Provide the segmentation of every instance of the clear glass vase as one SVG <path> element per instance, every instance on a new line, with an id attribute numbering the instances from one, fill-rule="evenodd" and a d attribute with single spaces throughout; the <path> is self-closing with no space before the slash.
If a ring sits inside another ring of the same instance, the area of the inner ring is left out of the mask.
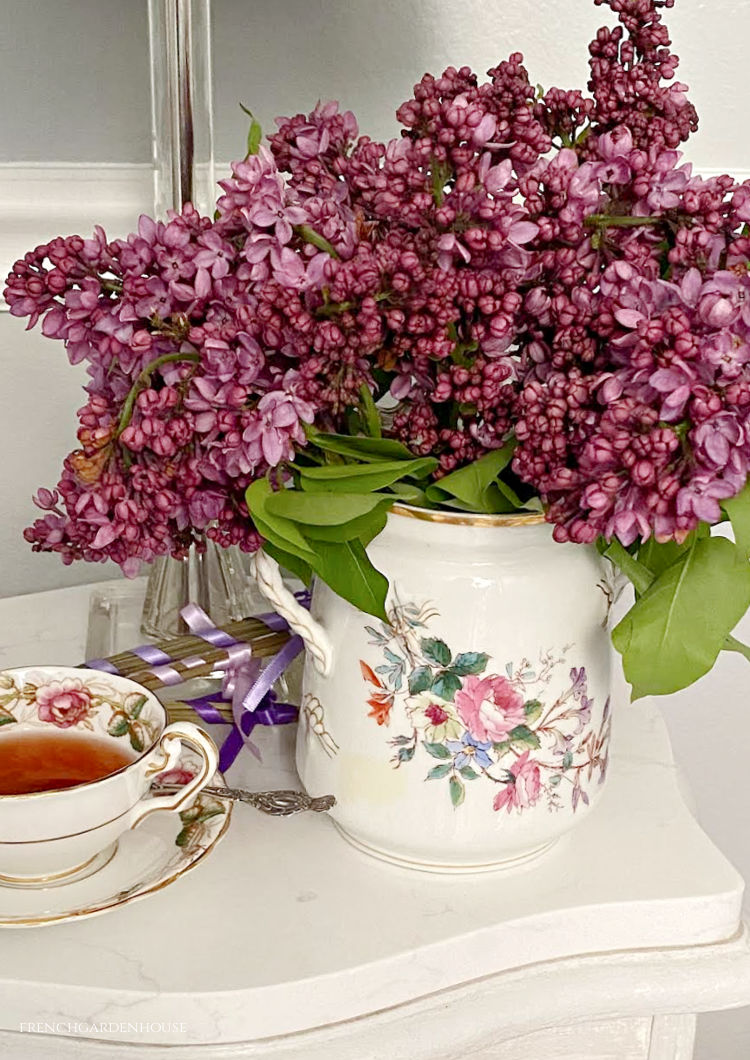
<path id="1" fill-rule="evenodd" d="M 184 559 L 161 557 L 154 561 L 149 574 L 141 622 L 141 633 L 152 638 L 161 639 L 186 633 L 187 628 L 179 613 L 189 603 L 195 603 L 206 612 L 216 625 L 243 618 L 258 610 L 267 610 L 267 606 L 258 606 L 260 601 L 247 574 L 246 561 L 238 548 L 221 548 L 208 539 L 200 547 L 193 545 Z"/>
<path id="2" fill-rule="evenodd" d="M 211 68 L 211 0 L 148 0 L 152 105 L 152 135 L 156 216 L 162 219 L 169 208 L 180 209 L 183 203 L 191 201 L 201 213 L 208 216 L 213 212 L 216 195 L 214 180 L 212 79 Z"/>

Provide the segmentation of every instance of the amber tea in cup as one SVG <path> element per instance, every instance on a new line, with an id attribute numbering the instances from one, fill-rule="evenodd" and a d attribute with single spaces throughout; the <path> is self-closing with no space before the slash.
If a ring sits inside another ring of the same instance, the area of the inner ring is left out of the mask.
<path id="1" fill-rule="evenodd" d="M 56 731 L 27 731 L 18 733 L 4 733 L 0 742 L 0 795 L 15 795 L 54 790 L 60 790 L 104 778 L 131 764 L 138 755 L 111 740 L 86 733 L 68 733 Z"/>

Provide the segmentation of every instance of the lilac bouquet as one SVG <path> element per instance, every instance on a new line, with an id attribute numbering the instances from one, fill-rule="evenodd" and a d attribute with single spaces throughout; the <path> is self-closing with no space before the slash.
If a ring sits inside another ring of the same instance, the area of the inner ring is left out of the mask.
<path id="1" fill-rule="evenodd" d="M 635 694 L 673 692 L 709 670 L 722 648 L 750 654 L 730 633 L 750 602 L 750 183 L 694 175 L 677 148 L 698 125 L 659 13 L 674 0 L 594 0 L 617 14 L 618 26 L 600 29 L 591 45 L 589 90 L 534 89 L 517 52 L 480 80 L 467 66 L 424 77 L 397 113 L 402 135 L 384 144 L 359 135 L 355 117 L 332 102 L 279 122 L 266 148 L 253 121 L 245 159 L 233 165 L 211 219 L 188 205 L 162 222 L 143 216 L 134 235 L 110 242 L 99 227 L 92 238 L 58 237 L 14 265 L 5 293 L 12 312 L 64 343 L 71 362 L 86 362 L 90 378 L 75 451 L 67 457 L 59 484 L 36 495 L 44 514 L 25 532 L 34 549 L 59 552 L 63 562 L 115 560 L 128 575 L 158 555 L 179 554 L 204 536 L 251 551 L 261 547 L 306 580 L 313 572 L 362 609 L 383 617 L 387 583 L 368 561 L 365 546 L 381 530 L 393 501 L 478 512 L 544 510 L 558 541 L 596 544 L 636 586 L 636 603 L 613 632 Z M 736 543 L 708 529 L 729 518 Z"/>

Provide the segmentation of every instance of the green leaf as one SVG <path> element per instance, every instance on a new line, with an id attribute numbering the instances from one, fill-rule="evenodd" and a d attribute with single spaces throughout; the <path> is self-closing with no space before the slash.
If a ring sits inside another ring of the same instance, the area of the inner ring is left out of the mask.
<path id="1" fill-rule="evenodd" d="M 681 557 L 692 545 L 695 539 L 701 539 L 710 535 L 709 527 L 705 524 L 699 524 L 698 528 L 681 543 L 670 541 L 662 543 L 657 542 L 653 536 L 639 548 L 637 556 L 638 562 L 645 566 L 655 576 L 659 575 Z"/>
<path id="2" fill-rule="evenodd" d="M 147 702 L 147 696 L 140 696 L 132 707 L 131 707 L 129 712 L 131 717 L 135 719 L 139 718 L 142 711 Z"/>
<path id="3" fill-rule="evenodd" d="M 114 737 L 123 737 L 129 730 L 129 722 L 127 717 L 117 716 L 109 723 L 107 730 L 108 734 Z"/>
<path id="4" fill-rule="evenodd" d="M 453 767 L 452 762 L 447 762 L 435 766 L 429 771 L 425 779 L 427 780 L 440 779 L 445 777 L 452 771 Z"/>
<path id="5" fill-rule="evenodd" d="M 509 484 L 498 477 L 494 483 L 494 487 L 498 490 L 509 504 L 512 510 L 520 510 L 526 507 L 527 503 L 521 500 L 518 495 Z"/>
<path id="6" fill-rule="evenodd" d="M 746 560 L 750 557 L 750 481 L 742 491 L 734 497 L 722 502 L 722 507 L 730 520 L 737 547 Z"/>
<path id="7" fill-rule="evenodd" d="M 459 654 L 453 662 L 451 666 L 451 671 L 456 674 L 462 676 L 479 674 L 486 668 L 489 657 L 487 653 L 470 652 Z"/>
<path id="8" fill-rule="evenodd" d="M 615 537 L 601 553 L 628 577 L 638 594 L 645 593 L 653 581 L 653 573 L 629 553 Z"/>
<path id="9" fill-rule="evenodd" d="M 465 798 L 465 787 L 459 778 L 455 776 L 452 776 L 449 783 L 451 801 L 453 806 L 457 807 L 463 803 Z"/>
<path id="10" fill-rule="evenodd" d="M 442 744 L 423 741 L 423 745 L 427 752 L 433 757 L 439 759 L 447 759 L 451 758 L 451 755 L 447 748 Z"/>
<path id="11" fill-rule="evenodd" d="M 351 521 L 337 526 L 316 526 L 311 524 L 304 527 L 304 533 L 313 548 L 315 540 L 332 541 L 346 541 L 358 538 L 365 546 L 383 531 L 386 525 L 389 511 L 392 505 L 391 499 L 384 500 L 369 513 Z M 332 497 L 332 494 L 311 494 L 308 496 Z"/>
<path id="12" fill-rule="evenodd" d="M 399 763 L 410 761 L 414 756 L 416 749 L 416 745 L 412 745 L 407 747 L 401 747 L 398 751 L 398 759 Z"/>
<path id="13" fill-rule="evenodd" d="M 309 540 L 303 535 L 297 523 L 270 510 L 267 504 L 273 493 L 267 479 L 260 479 L 248 488 L 246 495 L 251 516 L 259 531 L 274 548 L 295 557 L 305 565 L 300 572 L 310 568 L 336 593 L 357 608 L 386 622 L 385 601 L 388 589 L 387 579 L 372 565 L 361 540 L 357 538 L 343 541 Z M 295 560 L 278 559 L 294 571 Z M 379 527 L 376 521 L 374 531 Z"/>
<path id="14" fill-rule="evenodd" d="M 444 670 L 439 673 L 434 680 L 432 686 L 431 691 L 442 698 L 447 701 L 452 701 L 456 693 L 461 687 L 462 682 L 460 678 L 450 671 Z"/>
<path id="15" fill-rule="evenodd" d="M 376 464 L 332 464 L 319 467 L 299 467 L 300 483 L 305 491 L 315 492 L 367 493 L 386 488 L 398 480 L 408 476 L 419 478 L 427 477 L 438 467 L 438 461 L 434 458 L 415 458 L 408 461 L 383 461 Z"/>
<path id="16" fill-rule="evenodd" d="M 258 153 L 262 136 L 262 128 L 250 110 L 240 103 L 240 108 L 251 120 L 247 138 L 247 157 Z"/>
<path id="17" fill-rule="evenodd" d="M 131 728 L 130 731 L 130 745 L 136 752 L 140 752 L 144 750 L 144 743 L 137 731 Z"/>
<path id="18" fill-rule="evenodd" d="M 733 543 L 720 536 L 693 541 L 689 550 L 657 578 L 615 628 L 612 635 L 614 646 L 622 653 L 625 676 L 632 686 L 632 699 L 649 694 L 669 694 L 687 686 L 711 669 L 729 634 L 750 605 L 750 566 Z"/>
<path id="19" fill-rule="evenodd" d="M 292 574 L 299 578 L 305 585 L 309 587 L 312 579 L 312 570 L 309 564 L 299 557 L 291 553 L 284 551 L 266 540 L 263 545 L 263 550 L 282 567 Z"/>
<path id="20" fill-rule="evenodd" d="M 474 780 L 479 778 L 479 774 L 470 766 L 467 765 L 462 767 L 459 771 L 462 777 L 467 780 Z"/>
<path id="21" fill-rule="evenodd" d="M 750 662 L 750 647 L 737 639 L 731 635 L 728 635 L 723 645 L 723 650 L 736 652 L 742 655 Z"/>
<path id="22" fill-rule="evenodd" d="M 338 493 L 330 495 L 286 489 L 269 495 L 265 503 L 265 511 L 307 526 L 311 525 L 327 527 L 345 524 L 371 512 L 379 506 L 391 502 L 379 495 L 365 492 L 361 493 Z"/>
<path id="23" fill-rule="evenodd" d="M 415 459 L 414 454 L 400 442 L 388 439 L 380 439 L 318 432 L 308 426 L 306 433 L 311 444 L 323 450 L 360 460 L 374 463 L 399 460 L 409 461 Z"/>
<path id="24" fill-rule="evenodd" d="M 361 401 L 360 412 L 366 434 L 371 438 L 378 439 L 382 438 L 382 428 L 379 413 L 370 388 L 364 383 L 359 389 L 359 393 Z"/>
<path id="25" fill-rule="evenodd" d="M 389 489 L 395 495 L 392 499 L 393 502 L 399 502 L 427 508 L 435 508 L 434 503 L 428 499 L 425 490 L 414 484 L 399 481 L 392 484 Z"/>
<path id="26" fill-rule="evenodd" d="M 213 817 L 225 814 L 226 811 L 224 807 L 220 805 L 211 805 L 202 810 L 196 820 L 196 823 L 201 823 L 207 821 Z"/>
<path id="27" fill-rule="evenodd" d="M 451 473 L 426 490 L 428 498 L 438 503 L 444 502 L 446 496 L 454 498 L 464 506 L 479 512 L 491 513 L 509 510 L 508 503 L 497 488 L 495 481 L 500 472 L 507 466 L 511 459 L 516 445 L 515 438 L 500 448 L 492 451 L 471 464 Z"/>
<path id="28" fill-rule="evenodd" d="M 410 694 L 414 695 L 424 691 L 428 691 L 431 687 L 433 678 L 432 673 L 429 667 L 424 666 L 417 668 L 410 673 L 408 681 L 408 687 Z"/>
<path id="29" fill-rule="evenodd" d="M 3 713 L 4 714 L 0 714 L 0 726 L 1 726 L 17 722 L 17 719 L 11 715 Z"/>
<path id="30" fill-rule="evenodd" d="M 388 489 L 395 496 L 391 497 L 393 504 L 409 505 L 413 505 L 417 508 L 435 508 L 433 503 L 422 488 L 412 482 L 393 482 Z"/>
<path id="31" fill-rule="evenodd" d="M 426 657 L 437 664 L 443 666 L 447 666 L 451 661 L 451 652 L 447 644 L 442 640 L 435 638 L 423 638 L 421 641 L 421 650 Z"/>
<path id="32" fill-rule="evenodd" d="M 508 735 L 508 739 L 511 745 L 516 749 L 520 746 L 524 748 L 531 748 L 535 749 L 540 747 L 540 741 L 538 735 L 525 725 L 518 725 Z"/>
<path id="33" fill-rule="evenodd" d="M 385 609 L 385 602 L 388 590 L 388 580 L 372 564 L 362 543 L 358 540 L 342 542 L 319 541 L 315 541 L 315 553 L 310 563 L 313 570 L 331 589 L 358 609 L 387 623 L 388 619 Z"/>
<path id="34" fill-rule="evenodd" d="M 445 508 L 461 512 L 469 512 L 479 514 L 490 514 L 490 505 L 482 507 L 472 505 L 465 501 L 453 498 L 446 494 L 442 497 L 438 497 L 436 490 L 432 486 L 428 486 L 429 493 L 429 497 L 432 507 L 436 507 Z M 503 502 L 503 506 L 497 511 L 492 508 L 491 514 L 509 514 L 513 511 L 511 507 Z"/>
<path id="35" fill-rule="evenodd" d="M 182 828 L 175 840 L 175 844 L 180 847 L 184 847 L 188 845 L 192 834 L 194 831 L 196 826 L 191 823 Z"/>
<path id="36" fill-rule="evenodd" d="M 266 477 L 255 481 L 248 488 L 245 495 L 249 513 L 260 534 L 274 545 L 283 550 L 299 557 L 311 565 L 311 547 L 295 523 L 268 510 L 268 501 L 274 493 Z"/>
<path id="37" fill-rule="evenodd" d="M 543 709 L 543 704 L 537 699 L 528 700 L 524 705 L 524 709 L 528 722 L 532 723 L 537 720 L 541 716 Z"/>

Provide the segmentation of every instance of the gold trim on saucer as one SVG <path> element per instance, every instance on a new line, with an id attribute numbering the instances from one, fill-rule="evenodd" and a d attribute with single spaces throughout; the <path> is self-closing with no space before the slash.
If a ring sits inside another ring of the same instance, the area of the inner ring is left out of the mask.
<path id="1" fill-rule="evenodd" d="M 77 910 L 70 910 L 48 916 L 4 919 L 0 915 L 0 928 L 18 928 L 42 926 L 94 916 L 139 900 L 164 889 L 201 862 L 216 846 L 226 833 L 229 827 L 234 807 L 231 802 L 227 802 L 225 814 L 221 829 L 217 832 L 208 846 L 204 846 L 194 857 L 182 864 L 169 876 L 142 890 L 132 893 L 133 888 L 111 896 L 105 901 Z M 217 771 L 214 775 L 221 784 L 224 780 L 222 774 Z"/>
<path id="2" fill-rule="evenodd" d="M 395 503 L 390 510 L 393 514 L 406 517 L 425 521 L 448 524 L 490 527 L 512 527 L 536 525 L 540 525 L 547 522 L 543 513 L 495 514 L 489 514 L 458 512 L 454 513 L 443 510 L 437 510 L 404 505 Z"/>

